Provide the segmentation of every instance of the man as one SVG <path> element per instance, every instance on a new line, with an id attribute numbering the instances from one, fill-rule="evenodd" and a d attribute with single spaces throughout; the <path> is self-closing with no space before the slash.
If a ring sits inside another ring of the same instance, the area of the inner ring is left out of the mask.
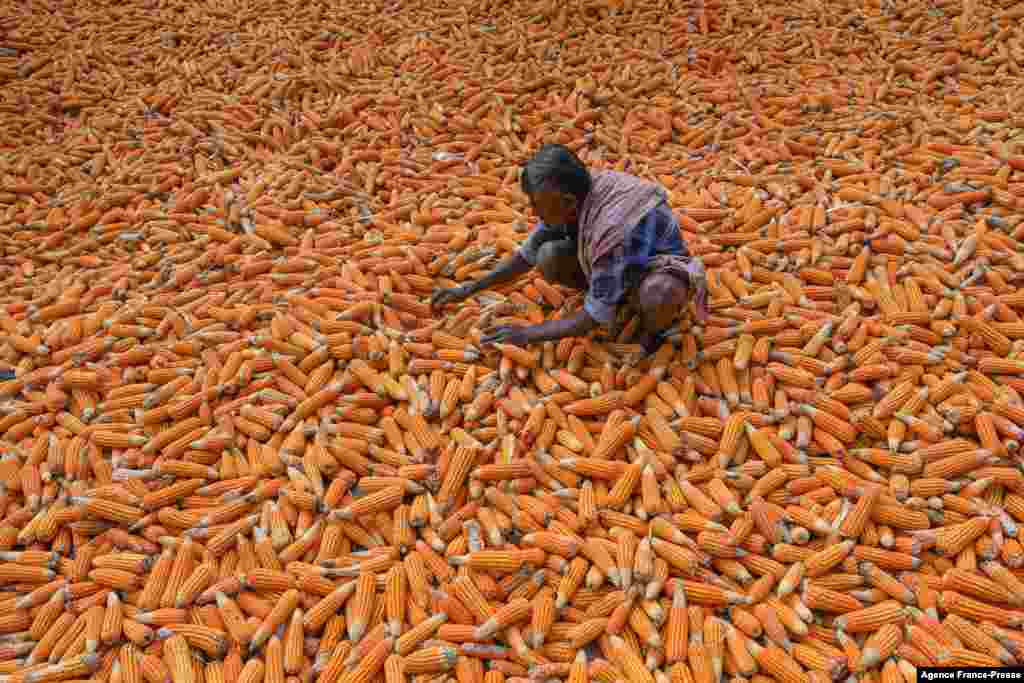
<path id="1" fill-rule="evenodd" d="M 481 291 L 513 280 L 536 266 L 547 281 L 586 292 L 583 308 L 573 316 L 527 327 L 501 326 L 483 337 L 483 343 L 506 343 L 520 346 L 567 337 L 583 337 L 599 325 L 612 325 L 623 305 L 641 316 L 640 342 L 648 352 L 656 349 L 663 335 L 694 294 L 698 319 L 703 320 L 707 314 L 706 276 L 701 261 L 690 257 L 663 187 L 632 175 L 610 171 L 590 172 L 575 154 L 563 145 L 545 145 L 522 167 L 521 186 L 541 222 L 517 252 L 480 280 L 433 294 L 432 305 L 439 306 L 463 300 Z"/>

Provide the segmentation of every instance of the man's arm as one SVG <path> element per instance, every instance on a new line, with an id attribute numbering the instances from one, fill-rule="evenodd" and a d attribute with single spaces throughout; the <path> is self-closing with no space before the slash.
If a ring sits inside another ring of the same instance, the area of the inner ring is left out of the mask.
<path id="1" fill-rule="evenodd" d="M 432 308 L 460 302 L 479 292 L 504 283 L 514 280 L 534 267 L 517 251 L 511 257 L 500 263 L 494 270 L 478 280 L 453 288 L 435 291 L 431 299 Z"/>
<path id="2" fill-rule="evenodd" d="M 599 324 L 585 310 L 581 309 L 577 313 L 570 317 L 550 321 L 527 328 L 530 341 L 536 343 L 561 339 L 567 337 L 582 337 L 590 333 Z"/>
<path id="3" fill-rule="evenodd" d="M 483 344 L 504 343 L 519 346 L 525 346 L 530 344 L 556 340 L 568 337 L 583 337 L 593 330 L 599 323 L 585 310 L 582 309 L 571 317 L 551 321 L 536 325 L 523 327 L 511 326 L 501 326 L 482 338 Z"/>
<path id="4" fill-rule="evenodd" d="M 511 256 L 497 265 L 494 270 L 481 278 L 467 285 L 471 295 L 512 281 L 529 271 L 533 266 L 525 260 L 518 251 Z"/>

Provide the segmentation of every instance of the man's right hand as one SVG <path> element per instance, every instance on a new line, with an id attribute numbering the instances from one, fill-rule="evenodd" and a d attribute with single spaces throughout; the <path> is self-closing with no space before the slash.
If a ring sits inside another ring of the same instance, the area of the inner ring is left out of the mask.
<path id="1" fill-rule="evenodd" d="M 451 303 L 458 303 L 470 297 L 474 292 L 469 284 L 448 289 L 438 290 L 432 295 L 431 302 L 432 308 L 439 308 Z"/>

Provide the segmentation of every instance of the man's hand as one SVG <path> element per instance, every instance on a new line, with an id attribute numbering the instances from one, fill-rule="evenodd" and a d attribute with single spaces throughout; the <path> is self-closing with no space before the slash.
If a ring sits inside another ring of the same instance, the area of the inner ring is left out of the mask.
<path id="1" fill-rule="evenodd" d="M 495 286 L 510 282 L 529 271 L 533 267 L 517 252 L 497 265 L 494 270 L 476 281 L 452 288 L 434 292 L 431 298 L 431 309 L 437 309 L 447 304 L 460 302 L 479 292 L 485 291 Z"/>
<path id="2" fill-rule="evenodd" d="M 454 303 L 458 303 L 472 296 L 473 292 L 471 285 L 467 284 L 448 289 L 438 290 L 431 297 L 431 308 L 439 308 L 447 304 Z"/>
<path id="3" fill-rule="evenodd" d="M 488 334 L 482 337 L 481 342 L 484 344 L 498 344 L 496 343 L 508 344 L 521 347 L 529 345 L 533 341 L 529 327 L 505 326 L 500 326 L 491 330 Z"/>
<path id="4" fill-rule="evenodd" d="M 567 337 L 584 337 L 597 326 L 596 322 L 585 310 L 581 310 L 572 316 L 526 327 L 518 326 L 501 326 L 493 329 L 480 340 L 483 344 L 502 343 L 523 347 L 530 344 L 557 340 Z"/>

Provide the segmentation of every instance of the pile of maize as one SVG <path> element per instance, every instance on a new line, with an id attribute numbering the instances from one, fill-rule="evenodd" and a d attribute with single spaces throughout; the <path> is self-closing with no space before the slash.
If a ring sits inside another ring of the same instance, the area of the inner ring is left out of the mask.
<path id="1" fill-rule="evenodd" d="M 1024 318 L 1024 11 L 1016 0 L 573 0 L 383 0 L 330 3 L 317 0 L 2 0 L 0 35 L 0 366 L 15 373 L 0 389 L 0 683 L 553 683 L 914 682 L 918 667 L 1024 665 Z M 712 314 L 700 325 L 687 313 L 656 354 L 644 356 L 626 329 L 526 348 L 480 344 L 489 326 L 536 323 L 576 311 L 581 297 L 533 275 L 448 310 L 431 310 L 431 292 L 478 278 L 519 246 L 532 224 L 517 178 L 521 164 L 544 142 L 567 144 L 593 169 L 623 170 L 665 185 L 689 247 L 708 267 Z"/>

